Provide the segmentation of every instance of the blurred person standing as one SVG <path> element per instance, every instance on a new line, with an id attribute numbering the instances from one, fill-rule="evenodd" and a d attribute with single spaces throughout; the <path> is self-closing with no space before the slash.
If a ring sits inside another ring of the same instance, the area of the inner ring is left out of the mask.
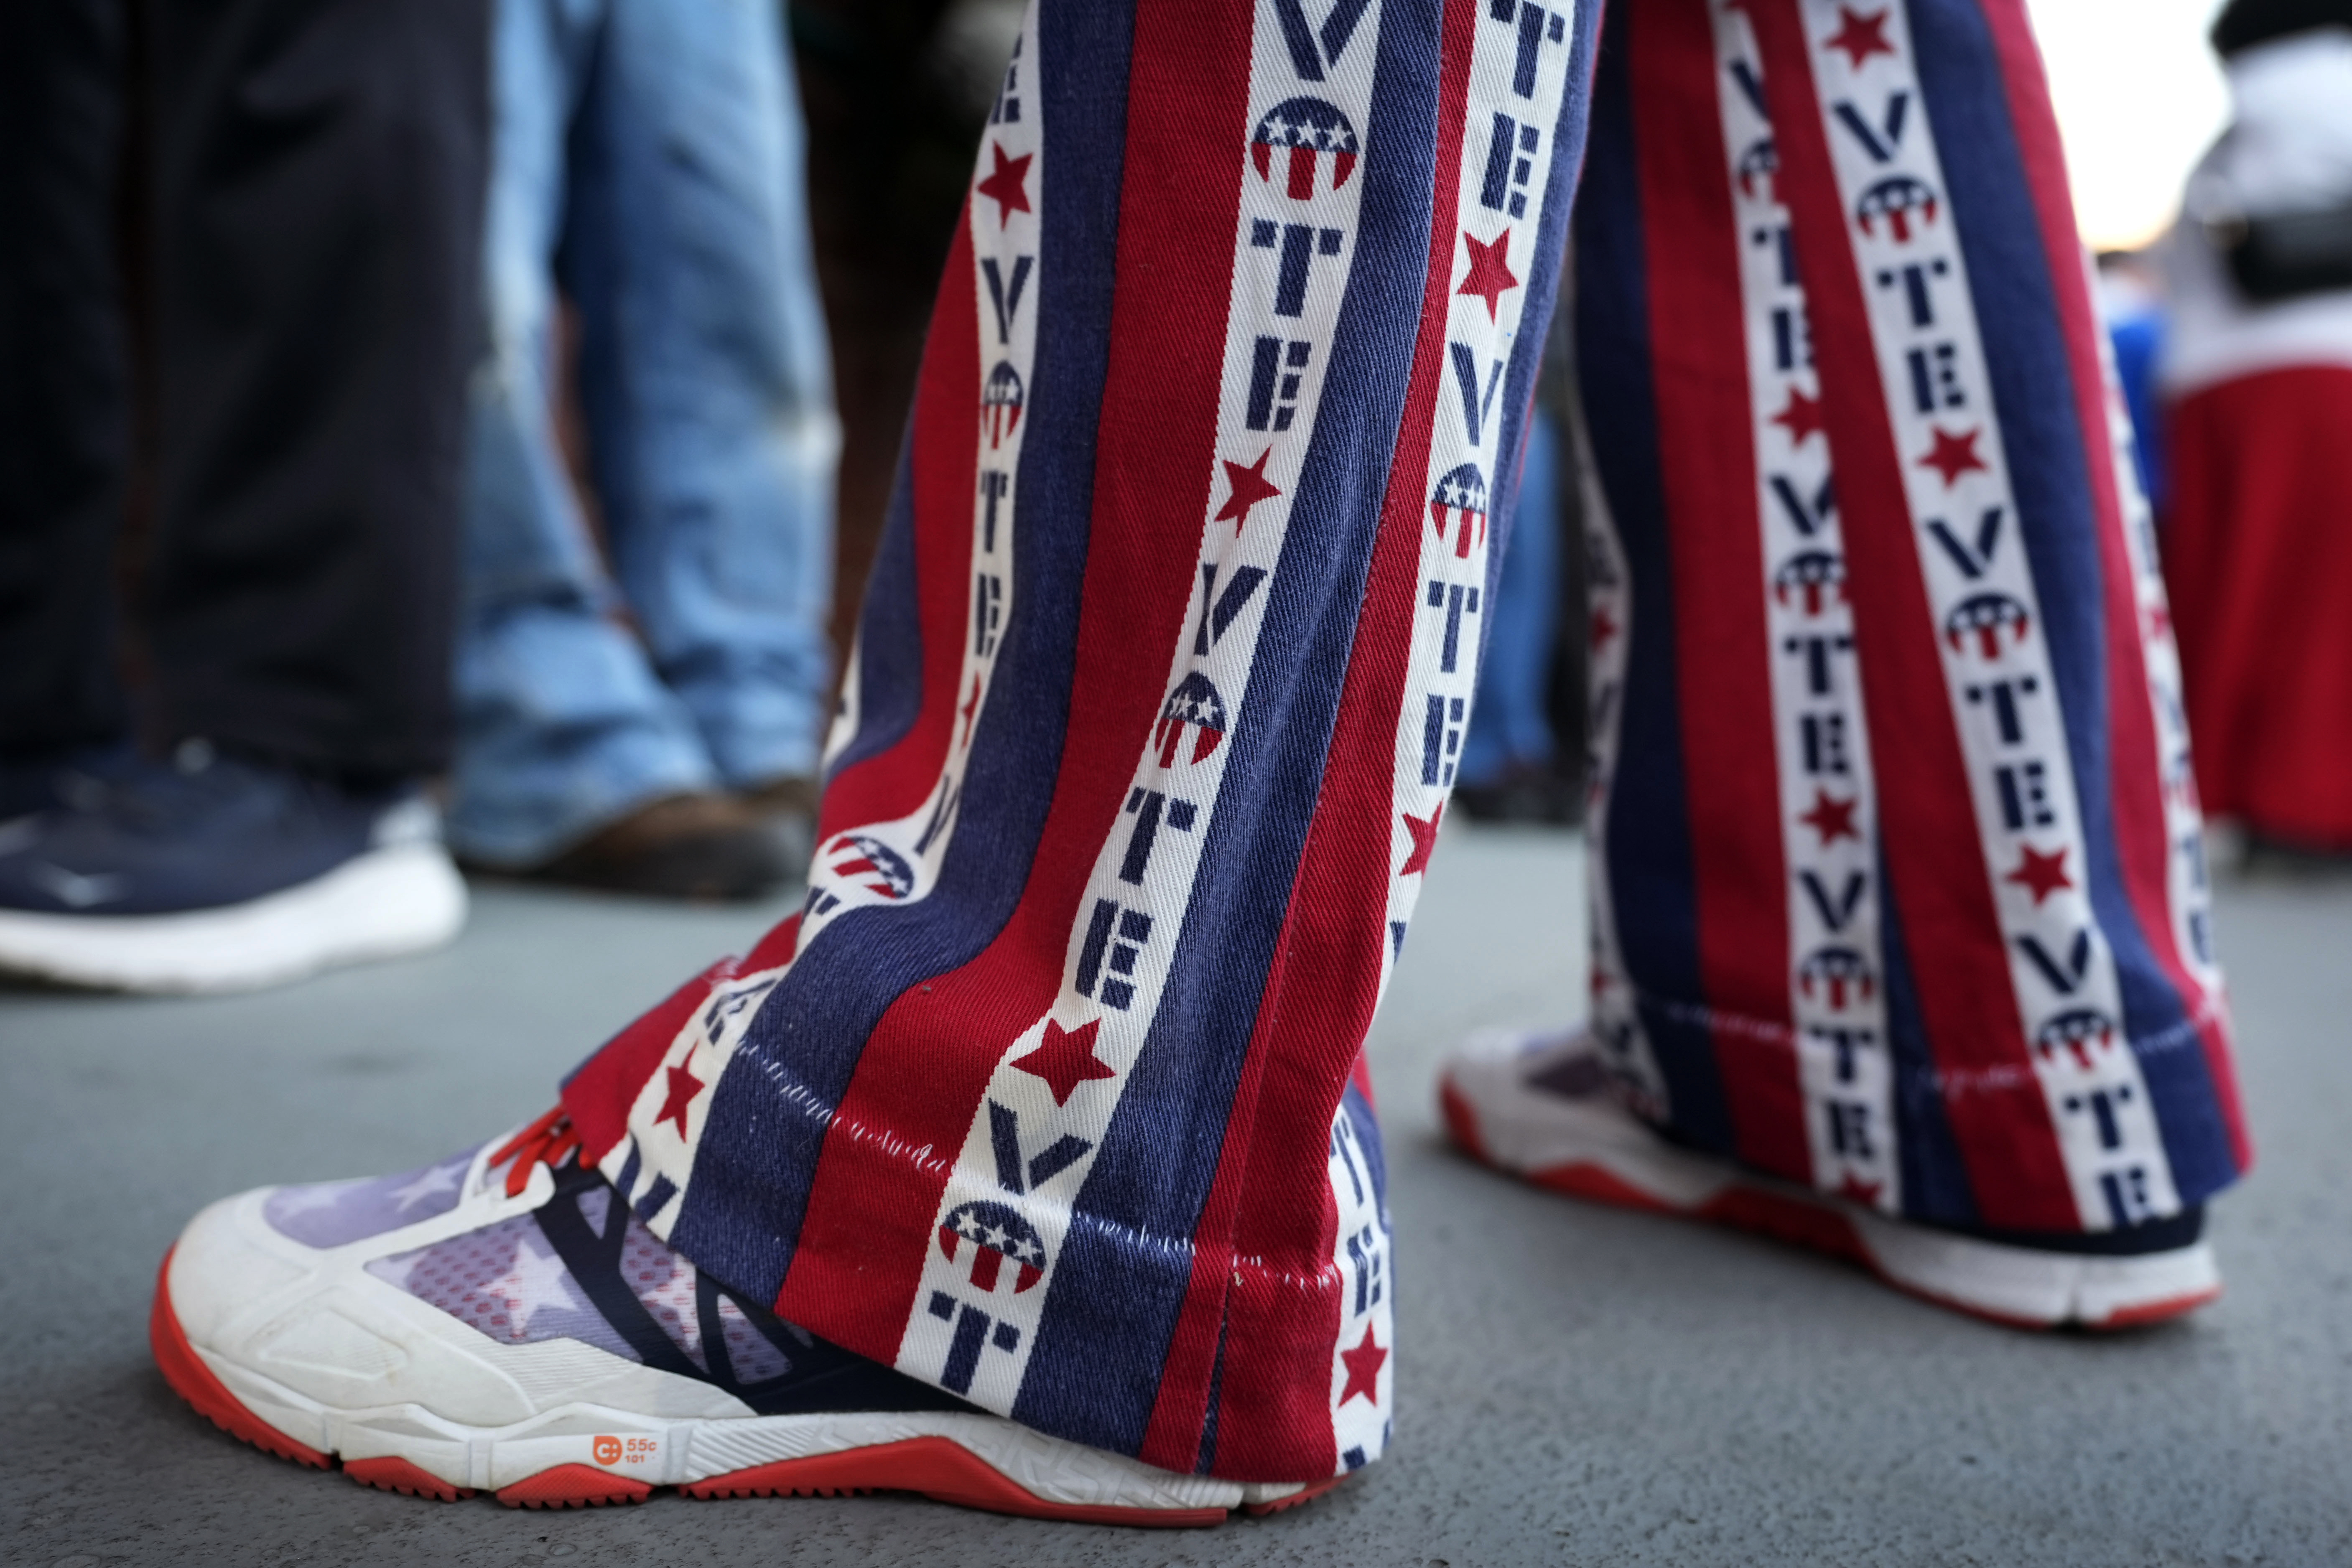
<path id="1" fill-rule="evenodd" d="M 807 228 L 801 116 L 774 0 L 498 0 L 495 52 L 495 141 L 485 255 L 488 351 L 475 382 L 457 695 L 460 735 L 451 832 L 461 856 L 495 870 L 663 896 L 751 896 L 802 872 L 806 852 L 778 831 L 777 815 L 806 819 L 827 710 L 834 475 L 840 441 Z M 574 489 L 556 425 L 559 298 L 579 312 L 579 379 L 595 517 Z"/>
<path id="2" fill-rule="evenodd" d="M 2181 648 L 2190 722 L 2200 738 L 2195 779 L 2210 815 L 2242 821 L 2254 843 L 2306 851 L 2352 852 L 2352 0 L 2234 0 L 2212 29 L 2234 95 L 2233 122 L 2190 178 L 2184 221 L 2164 246 L 2174 309 L 2163 367 L 2171 475 L 2165 558 Z"/>
<path id="3" fill-rule="evenodd" d="M 268 983 L 338 962 L 436 946 L 462 924 L 465 899 L 419 782 L 446 766 L 457 516 L 488 127 L 484 0 L 41 0 L 0 14 L 0 969 L 93 986 L 203 990 Z"/>

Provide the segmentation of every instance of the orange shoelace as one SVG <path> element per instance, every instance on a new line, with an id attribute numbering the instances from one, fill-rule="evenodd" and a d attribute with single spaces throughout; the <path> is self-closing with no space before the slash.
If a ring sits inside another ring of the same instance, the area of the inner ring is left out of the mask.
<path id="1" fill-rule="evenodd" d="M 522 1129 L 490 1156 L 490 1169 L 512 1156 L 514 1162 L 507 1176 L 506 1192 L 509 1197 L 520 1197 L 527 1187 L 531 1169 L 541 1164 L 554 1167 L 581 1147 L 582 1137 L 570 1123 L 564 1108 L 560 1104 Z"/>

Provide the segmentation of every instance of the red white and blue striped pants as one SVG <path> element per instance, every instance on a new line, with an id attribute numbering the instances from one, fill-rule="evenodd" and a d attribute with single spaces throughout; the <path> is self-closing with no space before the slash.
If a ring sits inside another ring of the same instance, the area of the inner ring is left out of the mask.
<path id="1" fill-rule="evenodd" d="M 1686 1142 L 1918 1221 L 2071 1234 L 2168 1216 L 2227 1186 L 2247 1164 L 2206 919 L 2198 819 L 2161 594 L 2022 0 L 1619 0 L 1602 26 L 1592 0 L 1034 0 L 989 125 L 940 295 L 897 489 L 829 753 L 817 863 L 803 911 L 629 1027 L 565 1086 L 589 1155 L 688 1258 L 818 1333 L 1057 1437 L 1233 1479 L 1308 1479 L 1376 1458 L 1390 1428 L 1392 1340 L 1382 1161 L 1360 1050 L 1406 932 L 1450 787 L 1573 207 L 1576 336 L 1602 518 L 1594 530 L 1593 1025 L 1638 1108 Z"/>

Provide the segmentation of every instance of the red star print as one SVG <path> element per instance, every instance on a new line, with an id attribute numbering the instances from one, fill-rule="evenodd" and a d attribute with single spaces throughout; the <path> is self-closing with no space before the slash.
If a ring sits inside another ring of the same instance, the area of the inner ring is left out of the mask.
<path id="1" fill-rule="evenodd" d="M 1973 429 L 1958 435 L 1948 434 L 1939 427 L 1932 427 L 1934 444 L 1931 451 L 1918 459 L 1918 466 L 1935 468 L 1942 476 L 1948 490 L 1964 472 L 1987 470 L 1988 466 L 1978 455 L 1975 448 L 1981 431 Z"/>
<path id="2" fill-rule="evenodd" d="M 1604 607 L 1593 611 L 1591 617 L 1590 629 L 1591 646 L 1596 651 L 1605 645 L 1616 633 L 1618 627 Z"/>
<path id="3" fill-rule="evenodd" d="M 1884 36 L 1889 12 L 1883 10 L 1864 17 L 1842 5 L 1840 9 L 1841 30 L 1827 41 L 1826 47 L 1847 51 L 1853 69 L 1859 70 L 1870 57 L 1879 54 L 1894 57 L 1896 51 Z"/>
<path id="4" fill-rule="evenodd" d="M 1883 1184 L 1865 1182 L 1849 1172 L 1843 1175 L 1836 1189 L 1836 1197 L 1870 1207 L 1877 1207 Z"/>
<path id="5" fill-rule="evenodd" d="M 982 692 L 982 679 L 976 672 L 973 686 L 968 700 L 960 710 L 966 723 L 966 732 L 963 744 L 969 746 Z"/>
<path id="6" fill-rule="evenodd" d="M 665 1104 L 656 1124 L 675 1120 L 679 1138 L 684 1139 L 688 1136 L 688 1116 L 692 1103 L 706 1085 L 682 1065 L 671 1065 L 667 1070 L 667 1095 Z"/>
<path id="7" fill-rule="evenodd" d="M 1000 229 L 1009 225 L 1010 213 L 1016 210 L 1027 213 L 1033 211 L 1025 193 L 1025 175 L 1034 155 L 1025 154 L 1016 159 L 1007 159 L 1000 146 L 992 141 L 990 148 L 994 162 L 993 171 L 977 185 L 978 193 L 997 202 L 1000 207 Z"/>
<path id="8" fill-rule="evenodd" d="M 1801 446 L 1811 436 L 1825 429 L 1821 402 L 1791 385 L 1787 406 L 1772 418 L 1772 423 L 1787 428 L 1793 444 Z"/>
<path id="9" fill-rule="evenodd" d="M 1507 262 L 1509 234 L 1507 227 L 1493 243 L 1483 243 L 1465 230 L 1464 237 L 1471 254 L 1470 270 L 1456 293 L 1482 298 L 1488 307 L 1491 320 L 1496 319 L 1500 294 L 1518 286 L 1521 280 L 1510 272 Z"/>
<path id="10" fill-rule="evenodd" d="M 1813 828 L 1819 836 L 1820 846 L 1824 847 L 1841 838 L 1851 838 L 1860 842 L 1861 836 L 1854 821 L 1859 799 L 1836 800 L 1827 795 L 1826 791 L 1817 789 L 1815 800 L 1811 808 L 1797 820 Z"/>
<path id="11" fill-rule="evenodd" d="M 1351 1398 L 1361 1396 L 1377 1408 L 1377 1377 L 1391 1352 L 1377 1345 L 1371 1327 L 1368 1325 L 1362 1340 L 1354 1349 L 1341 1351 L 1340 1357 L 1347 1370 L 1347 1380 L 1339 1402 L 1342 1406 Z"/>
<path id="12" fill-rule="evenodd" d="M 2029 845 L 2022 846 L 2021 863 L 2004 877 L 2003 881 L 2028 888 L 2032 894 L 2037 908 L 2048 894 L 2061 888 L 2070 888 L 2074 885 L 2063 868 L 2068 851 L 2064 848 L 2049 854 L 2041 853 Z"/>
<path id="13" fill-rule="evenodd" d="M 1412 845 L 1407 860 L 1398 874 L 1403 876 L 1426 871 L 1434 849 L 1444 809 L 1443 801 L 1426 821 L 1405 813 L 1402 818 Z"/>
<path id="14" fill-rule="evenodd" d="M 1265 471 L 1271 454 L 1270 444 L 1254 463 L 1246 466 L 1226 460 L 1222 460 L 1232 490 L 1213 521 L 1234 520 L 1237 538 L 1245 525 L 1248 513 L 1258 502 L 1284 494 L 1265 479 Z"/>
<path id="15" fill-rule="evenodd" d="M 1074 1030 L 1066 1030 L 1048 1019 L 1043 1041 L 1036 1050 L 1011 1062 L 1012 1067 L 1042 1078 L 1052 1091 L 1057 1106 L 1066 1104 L 1070 1095 L 1082 1082 L 1115 1077 L 1116 1070 L 1094 1056 L 1093 1048 L 1100 1020 L 1092 1020 Z"/>

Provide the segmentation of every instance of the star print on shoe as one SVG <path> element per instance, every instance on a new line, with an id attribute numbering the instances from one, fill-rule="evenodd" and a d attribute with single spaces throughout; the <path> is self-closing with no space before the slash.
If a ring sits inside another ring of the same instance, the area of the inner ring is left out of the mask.
<path id="1" fill-rule="evenodd" d="M 1171 1472 L 1035 1432 L 821 1339 L 706 1275 L 649 1231 L 596 1171 L 578 1165 L 578 1138 L 557 1112 L 505 1139 L 419 1170 L 366 1180 L 265 1189 L 215 1203 L 194 1218 L 163 1262 L 151 1320 L 151 1343 L 171 1386 L 219 1427 L 269 1452 L 387 1490 L 450 1501 L 488 1490 L 509 1506 L 585 1506 L 639 1501 L 665 1484 L 698 1499 L 905 1490 L 965 1506 L 1043 1518 L 1134 1525 L 1202 1525 L 1290 1506 L 1336 1484 L 1247 1484 Z"/>
<path id="2" fill-rule="evenodd" d="M 1967 1313 L 2021 1327 L 2126 1328 L 2180 1316 L 2217 1298 L 2222 1287 L 2198 1207 L 2124 1229 L 2065 1236 L 1957 1230 L 1895 1218 L 1874 1207 L 1877 1189 L 1852 1184 L 1839 1196 L 1797 1186 L 1670 1143 L 1620 1103 L 1601 1049 L 1581 1030 L 1554 1037 L 1486 1030 L 1467 1040 L 1440 1071 L 1440 1104 L 1453 1140 L 1473 1157 L 1538 1186 L 1599 1202 L 1723 1224 L 1851 1260 L 1905 1292 Z"/>

